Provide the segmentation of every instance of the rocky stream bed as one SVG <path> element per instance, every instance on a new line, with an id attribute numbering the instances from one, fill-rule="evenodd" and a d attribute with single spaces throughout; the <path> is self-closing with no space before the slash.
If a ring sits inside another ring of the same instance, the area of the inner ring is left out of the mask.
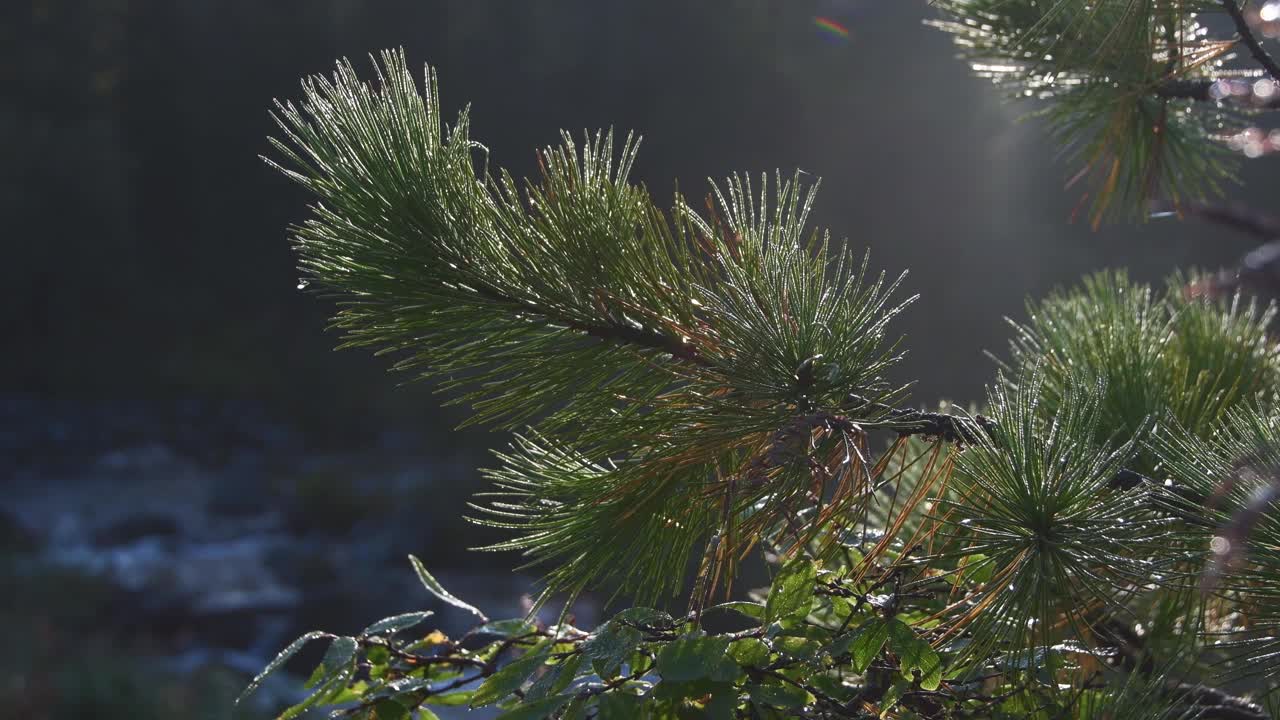
<path id="1" fill-rule="evenodd" d="M 419 450 L 413 434 L 383 433 L 361 448 L 328 453 L 307 444 L 302 435 L 247 405 L 191 403 L 166 405 L 58 403 L 27 397 L 0 398 L 0 535 L 3 583 L 11 586 L 0 616 L 14 648 L 0 655 L 0 700 L 36 718 L 73 717 L 85 703 L 113 718 L 97 697 L 146 692 L 147 685 L 117 678 L 105 688 L 82 685 L 129 665 L 148 678 L 163 677 L 181 689 L 158 701 L 161 716 L 236 718 L 224 700 L 293 637 L 312 628 L 351 633 L 383 615 L 432 608 L 443 631 L 460 632 L 469 618 L 434 601 L 417 582 L 405 559 L 408 553 L 420 554 L 450 591 L 500 618 L 517 616 L 532 579 L 502 570 L 513 558 L 497 557 L 479 567 L 457 518 L 477 481 L 470 459 L 442 459 Z M 263 715 L 300 690 L 296 679 L 285 677 L 266 687 L 244 716 Z M 125 709 L 118 716 L 144 717 L 147 713 Z M 203 688 L 209 678 L 218 678 L 218 689 Z"/>

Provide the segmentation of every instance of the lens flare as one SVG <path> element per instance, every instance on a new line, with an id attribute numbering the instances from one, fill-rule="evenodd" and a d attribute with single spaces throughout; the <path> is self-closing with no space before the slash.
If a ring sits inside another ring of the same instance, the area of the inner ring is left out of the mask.
<path id="1" fill-rule="evenodd" d="M 813 21 L 815 26 L 825 35 L 832 38 L 840 40 L 847 40 L 849 37 L 849 30 L 842 24 L 830 18 L 820 16 L 816 16 Z"/>

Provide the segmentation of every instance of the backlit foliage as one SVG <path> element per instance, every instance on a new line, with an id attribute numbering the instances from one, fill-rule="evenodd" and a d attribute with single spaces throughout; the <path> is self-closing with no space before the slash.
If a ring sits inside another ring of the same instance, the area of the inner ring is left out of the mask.
<path id="1" fill-rule="evenodd" d="M 414 557 L 411 563 L 437 600 L 477 616 L 475 627 L 456 638 L 425 629 L 427 610 L 385 619 L 352 636 L 312 632 L 284 650 L 249 690 L 310 642 L 328 643 L 305 698 L 282 718 L 324 707 L 340 718 L 433 718 L 439 706 L 497 707 L 503 718 L 1118 718 L 1269 717 L 1259 704 L 1277 676 L 1275 517 L 1277 356 L 1267 330 L 1274 313 L 1236 297 L 1223 301 L 1183 297 L 1179 277 L 1161 292 L 1108 272 L 1032 306 L 982 414 L 901 409 L 904 391 L 884 378 L 900 352 L 889 322 L 910 302 L 860 254 L 806 225 L 816 188 L 782 177 L 716 182 L 700 206 L 678 195 L 666 211 L 628 179 L 638 143 L 602 133 L 540 153 L 541 176 L 525 183 L 492 166 L 463 115 L 450 127 L 441 120 L 434 72 L 419 86 L 400 53 L 386 53 L 367 83 L 344 61 L 333 77 L 307 80 L 302 103 L 282 105 L 275 166 L 315 195 L 311 218 L 293 233 L 307 283 L 342 302 L 335 324 L 352 344 L 395 354 L 398 368 L 433 380 L 480 421 L 517 432 L 473 506 L 476 520 L 509 533 L 493 550 L 517 551 L 544 579 L 529 616 L 496 621 L 444 589 Z M 1133 39 L 1182 37 L 1191 6 L 1132 2 L 1083 5 L 1063 0 L 1042 7 L 1026 2 L 1005 35 L 977 26 L 983 51 L 1012 54 L 1046 28 L 1072 41 L 1035 47 L 1085 77 L 1091 63 L 1114 63 L 1132 85 L 1161 81 L 1156 54 L 1133 52 Z M 572 601 L 587 591 L 634 603 L 592 629 L 574 627 L 569 604 L 556 624 L 538 620 L 537 610 L 555 595 Z M 773 576 L 768 588 L 734 586 L 748 558 L 762 557 Z M 1216 52 L 1189 39 L 1177 47 L 1176 71 Z M 1107 152 L 1148 152 L 1117 136 Z M 952 2 L 956 14 L 994 4 Z"/>

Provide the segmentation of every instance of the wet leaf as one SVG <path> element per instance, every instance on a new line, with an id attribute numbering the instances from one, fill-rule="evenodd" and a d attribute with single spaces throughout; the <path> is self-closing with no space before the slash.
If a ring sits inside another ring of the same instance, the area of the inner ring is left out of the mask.
<path id="1" fill-rule="evenodd" d="M 596 672 L 603 678 L 613 677 L 617 675 L 622 663 L 639 645 L 643 636 L 638 630 L 615 621 L 610 621 L 596 631 L 583 646 L 582 651 L 589 657 Z"/>
<path id="2" fill-rule="evenodd" d="M 687 637 L 670 642 L 660 650 L 657 656 L 656 670 L 663 680 L 675 683 L 686 682 L 703 678 L 722 679 L 737 673 L 737 665 L 727 655 L 730 639 L 721 637 Z"/>
<path id="3" fill-rule="evenodd" d="M 758 621 L 764 621 L 766 608 L 765 606 L 758 603 L 742 601 L 732 601 L 713 606 L 704 610 L 704 614 L 716 611 L 732 611 Z"/>
<path id="4" fill-rule="evenodd" d="M 848 652 L 851 657 L 851 666 L 856 673 L 864 673 L 881 651 L 889 636 L 889 625 L 881 618 L 873 618 L 853 632 L 834 643 L 830 651 L 836 656 Z"/>
<path id="5" fill-rule="evenodd" d="M 557 695 L 531 701 L 525 701 L 515 708 L 499 715 L 496 720 L 542 720 L 551 716 L 573 698 L 569 695 Z"/>
<path id="6" fill-rule="evenodd" d="M 475 694 L 474 690 L 467 689 L 430 696 L 424 702 L 434 705 L 445 706 L 460 706 L 469 704 Z"/>
<path id="7" fill-rule="evenodd" d="M 729 646 L 729 653 L 739 665 L 747 667 L 760 667 L 767 663 L 770 655 L 770 648 L 764 641 L 754 638 L 747 638 L 735 641 Z"/>
<path id="8" fill-rule="evenodd" d="M 800 708 L 814 700 L 813 696 L 803 689 L 789 685 L 757 685 L 750 688 L 749 695 L 754 703 L 789 709 Z"/>
<path id="9" fill-rule="evenodd" d="M 319 631 L 313 631 L 303 635 L 294 641 L 277 655 L 248 685 L 235 702 L 238 704 L 260 687 L 267 677 L 277 670 L 308 643 L 314 640 L 325 637 L 329 634 Z"/>
<path id="10" fill-rule="evenodd" d="M 419 624 L 435 613 L 429 611 L 422 611 L 402 614 L 386 618 L 371 625 L 361 633 L 362 637 L 383 633 L 393 633 Z"/>
<path id="11" fill-rule="evenodd" d="M 399 703 L 392 700 L 384 700 L 377 702 L 373 709 L 374 713 L 373 717 L 377 720 L 404 720 L 409 717 L 409 709 Z"/>
<path id="12" fill-rule="evenodd" d="M 911 628 L 901 621 L 895 619 L 888 622 L 889 641 L 890 649 L 899 656 L 900 670 L 905 679 L 914 680 L 913 671 L 919 672 L 920 686 L 926 690 L 935 690 L 940 686 L 942 678 L 941 665 L 941 658 L 928 642 L 918 636 Z"/>
<path id="13" fill-rule="evenodd" d="M 488 622 L 488 618 L 478 609 L 447 592 L 439 582 L 426 569 L 422 562 L 415 556 L 409 554 L 409 559 L 422 584 L 434 595 L 443 601 L 453 606 L 467 611 L 477 616 L 482 623 Z"/>
<path id="14" fill-rule="evenodd" d="M 812 604 L 816 577 L 816 564 L 805 556 L 797 556 L 782 567 L 773 582 L 766 600 L 765 621 L 773 621 L 799 614 L 807 614 Z"/>
<path id="15" fill-rule="evenodd" d="M 496 635 L 507 637 L 522 635 L 535 630 L 534 626 L 523 618 L 514 618 L 489 622 L 482 625 L 474 631 L 478 634 L 485 635 Z"/>
<path id="16" fill-rule="evenodd" d="M 535 700 L 548 696 L 559 694 L 572 684 L 578 673 L 584 658 L 583 654 L 574 654 L 548 670 L 536 680 L 525 695 L 526 700 Z"/>
<path id="17" fill-rule="evenodd" d="M 355 637 L 339 637 L 332 642 L 323 659 L 321 665 L 326 676 L 334 676 L 350 665 L 356 653 L 358 647 Z"/>
<path id="18" fill-rule="evenodd" d="M 897 705 L 903 694 L 905 687 L 900 683 L 894 683 L 885 693 L 881 699 L 879 705 L 881 711 L 880 717 L 885 718 L 893 708 Z"/>
<path id="19" fill-rule="evenodd" d="M 674 619 L 669 613 L 645 607 L 633 607 L 620 612 L 614 617 L 615 621 L 647 627 L 653 627 L 666 628 L 674 625 Z"/>
<path id="20" fill-rule="evenodd" d="M 492 704 L 510 695 L 524 683 L 526 679 L 542 665 L 550 653 L 550 645 L 543 645 L 510 662 L 485 680 L 475 692 L 470 704 L 472 708 Z"/>
<path id="21" fill-rule="evenodd" d="M 634 695 L 616 692 L 612 692 L 600 696 L 597 702 L 597 720 L 633 720 L 644 717 L 642 703 L 642 699 Z"/>

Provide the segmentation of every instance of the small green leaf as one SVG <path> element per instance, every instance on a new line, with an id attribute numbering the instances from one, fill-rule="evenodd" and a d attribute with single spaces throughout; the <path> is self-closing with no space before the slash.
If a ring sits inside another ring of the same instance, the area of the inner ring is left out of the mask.
<path id="1" fill-rule="evenodd" d="M 885 692 L 880 701 L 879 706 L 881 711 L 880 718 L 885 718 L 893 708 L 897 705 L 903 694 L 905 687 L 900 683 L 895 683 Z"/>
<path id="2" fill-rule="evenodd" d="M 429 687 L 432 681 L 427 678 L 421 677 L 403 677 L 387 683 L 382 689 L 381 694 L 393 696 L 398 696 L 410 693 Z"/>
<path id="3" fill-rule="evenodd" d="M 670 642 L 661 649 L 657 656 L 656 670 L 663 680 L 675 683 L 686 682 L 702 678 L 725 679 L 726 675 L 732 676 L 738 672 L 736 663 L 726 655 L 730 639 L 721 637 L 686 637 Z"/>
<path id="4" fill-rule="evenodd" d="M 367 651 L 366 656 L 370 664 L 375 667 L 385 665 L 390 659 L 390 651 L 385 645 L 372 644 Z"/>
<path id="5" fill-rule="evenodd" d="M 816 565 L 810 558 L 800 555 L 785 564 L 774 579 L 766 603 L 765 622 L 777 620 L 795 615 L 807 614 L 812 604 L 816 577 Z"/>
<path id="6" fill-rule="evenodd" d="M 955 585 L 963 582 L 968 582 L 979 584 L 988 582 L 994 574 L 995 566 L 985 554 L 975 553 L 961 559 L 956 572 L 947 576 L 948 581 Z"/>
<path id="7" fill-rule="evenodd" d="M 475 690 L 467 689 L 429 696 L 424 702 L 429 704 L 443 706 L 457 706 L 466 705 L 470 703 L 475 693 Z"/>
<path id="8" fill-rule="evenodd" d="M 298 716 L 318 703 L 342 697 L 348 689 L 348 684 L 355 672 L 354 658 L 359 645 L 353 637 L 340 637 L 333 640 L 316 671 L 308 682 L 306 687 L 310 687 L 319 682 L 319 687 L 303 701 L 290 707 L 281 713 L 278 720 L 287 720 Z"/>
<path id="9" fill-rule="evenodd" d="M 527 678 L 543 664 L 550 653 L 550 646 L 545 644 L 530 651 L 521 657 L 510 662 L 485 680 L 475 692 L 470 704 L 473 708 L 492 704 L 508 696 L 521 686 Z"/>
<path id="10" fill-rule="evenodd" d="M 581 653 L 570 656 L 557 665 L 551 668 L 536 680 L 529 689 L 525 696 L 525 700 L 534 700 L 561 693 L 574 681 L 582 664 L 584 657 Z"/>
<path id="11" fill-rule="evenodd" d="M 705 609 L 703 614 L 719 611 L 732 611 L 752 619 L 763 622 L 765 617 L 765 606 L 758 603 L 743 601 L 732 601 L 710 607 Z"/>
<path id="12" fill-rule="evenodd" d="M 318 665 L 313 670 L 306 681 L 304 681 L 303 688 L 306 689 L 310 689 L 319 686 L 325 679 L 326 675 L 324 665 Z"/>
<path id="13" fill-rule="evenodd" d="M 325 703 L 332 705 L 351 703 L 361 700 L 368 689 L 368 683 L 364 681 L 358 681 L 354 682 L 350 682 L 325 698 Z"/>
<path id="14" fill-rule="evenodd" d="M 774 649 L 797 659 L 806 660 L 816 655 L 821 646 L 818 642 L 804 637 L 779 637 L 774 643 Z"/>
<path id="15" fill-rule="evenodd" d="M 583 646 L 582 650 L 592 661 L 593 667 L 602 678 L 611 678 L 617 675 L 623 662 L 639 645 L 643 637 L 639 630 L 615 621 L 610 621 L 596 630 Z"/>
<path id="16" fill-rule="evenodd" d="M 725 684 L 712 691 L 711 698 L 705 705 L 703 709 L 703 717 L 707 720 L 734 720 L 739 703 L 738 692 L 732 684 Z"/>
<path id="17" fill-rule="evenodd" d="M 623 623 L 648 627 L 659 627 L 664 628 L 674 626 L 674 619 L 669 613 L 645 607 L 632 607 L 624 610 L 615 615 L 613 619 Z"/>
<path id="18" fill-rule="evenodd" d="M 697 699 L 707 696 L 715 689 L 719 688 L 722 684 L 703 678 L 687 682 L 673 682 L 664 678 L 647 694 L 645 698 L 666 702 L 674 701 L 678 703 L 685 700 Z"/>
<path id="19" fill-rule="evenodd" d="M 518 706 L 498 716 L 495 720 L 543 720 L 551 716 L 573 698 L 569 695 L 556 695 L 536 700 L 521 702 Z"/>
<path id="20" fill-rule="evenodd" d="M 343 666 L 338 666 L 337 673 L 328 678 L 322 686 L 301 702 L 292 706 L 281 713 L 277 720 L 289 720 L 298 716 L 319 703 L 341 695 L 346 690 L 347 686 L 355 671 L 355 663 L 348 663 Z"/>
<path id="21" fill-rule="evenodd" d="M 278 669 L 310 641 L 325 637 L 329 634 L 319 631 L 314 631 L 305 634 L 294 641 L 277 655 L 249 684 L 234 703 L 238 704 L 258 689 L 267 677 Z"/>
<path id="22" fill-rule="evenodd" d="M 526 634 L 534 630 L 534 626 L 526 620 L 521 618 L 514 618 L 485 623 L 475 630 L 476 635 L 496 635 L 508 637 Z"/>
<path id="23" fill-rule="evenodd" d="M 767 663 L 770 656 L 770 648 L 764 641 L 754 638 L 746 638 L 732 642 L 729 648 L 729 655 L 740 665 L 746 667 L 760 667 Z"/>
<path id="24" fill-rule="evenodd" d="M 846 636 L 849 642 L 848 648 L 851 656 L 853 670 L 858 673 L 864 673 L 880 653 L 889 636 L 889 626 L 885 621 L 879 618 L 873 618 L 865 623 L 850 635 Z"/>
<path id="25" fill-rule="evenodd" d="M 632 720 L 643 717 L 642 699 L 633 694 L 616 692 L 609 692 L 598 697 L 596 720 Z"/>
<path id="26" fill-rule="evenodd" d="M 402 614 L 386 618 L 371 625 L 361 633 L 362 637 L 383 633 L 393 633 L 419 624 L 435 613 L 428 611 L 421 611 Z"/>
<path id="27" fill-rule="evenodd" d="M 846 685 L 840 678 L 827 674 L 820 673 L 809 676 L 806 681 L 807 685 L 841 702 L 846 702 L 861 694 L 862 687 Z"/>
<path id="28" fill-rule="evenodd" d="M 594 698 L 575 697 L 564 710 L 561 716 L 560 720 L 583 720 L 586 716 L 586 711 Z"/>
<path id="29" fill-rule="evenodd" d="M 409 709 L 402 705 L 392 700 L 380 700 L 374 707 L 374 716 L 378 720 L 404 720 L 409 717 Z"/>
<path id="30" fill-rule="evenodd" d="M 750 688 L 749 693 L 750 699 L 754 703 L 789 709 L 799 708 L 815 700 L 813 696 L 803 689 L 789 685 L 755 685 Z"/>
<path id="31" fill-rule="evenodd" d="M 426 569 L 422 562 L 415 555 L 409 555 L 409 559 L 420 580 L 426 589 L 444 602 L 469 612 L 477 616 L 482 623 L 487 623 L 488 619 L 480 610 L 447 592 L 443 587 Z"/>
<path id="32" fill-rule="evenodd" d="M 891 649 L 899 658 L 900 673 L 908 680 L 914 680 L 912 671 L 918 671 L 920 687 L 926 690 L 935 690 L 940 686 L 942 678 L 941 665 L 941 658 L 928 642 L 918 636 L 911 628 L 901 621 L 894 619 L 889 622 L 889 644 Z"/>
<path id="33" fill-rule="evenodd" d="M 321 666 L 326 676 L 333 676 L 349 666 L 355 655 L 358 648 L 356 639 L 352 637 L 338 637 L 331 644 L 322 660 Z"/>

